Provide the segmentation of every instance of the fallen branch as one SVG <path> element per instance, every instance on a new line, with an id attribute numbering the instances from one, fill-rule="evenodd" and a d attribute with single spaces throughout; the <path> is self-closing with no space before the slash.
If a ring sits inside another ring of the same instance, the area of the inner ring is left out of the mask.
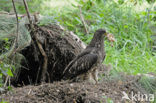
<path id="1" fill-rule="evenodd" d="M 15 5 L 14 0 L 12 0 L 12 2 L 14 10 L 16 17 L 17 25 L 17 29 L 16 33 L 17 32 L 16 42 L 17 44 L 18 38 L 18 34 L 19 24 L 18 17 Z"/>
<path id="2" fill-rule="evenodd" d="M 41 78 L 41 82 L 45 82 L 46 77 L 46 73 L 47 69 L 48 58 L 43 48 L 41 42 L 40 44 L 38 37 L 37 39 L 37 35 L 38 34 L 34 33 L 34 37 L 36 40 L 36 42 L 41 53 L 44 58 L 44 63 L 43 64 Z M 29 11 L 28 6 L 25 0 L 23 0 L 24 4 L 26 10 L 30 25 L 30 30 L 31 28 L 32 32 L 34 32 L 34 28 L 32 27 L 34 27 L 31 19 Z"/>
<path id="3" fill-rule="evenodd" d="M 5 88 L 6 87 L 9 79 L 10 78 L 8 74 L 5 80 L 4 87 Z"/>
<path id="4" fill-rule="evenodd" d="M 38 46 L 41 53 L 44 58 L 43 68 L 42 69 L 42 73 L 41 78 L 42 76 L 41 81 L 42 82 L 44 82 L 45 81 L 47 68 L 48 58 L 43 48 L 42 47 L 42 46 L 38 39 L 36 34 L 34 34 L 34 36 L 36 40 Z"/>
<path id="5" fill-rule="evenodd" d="M 23 0 L 24 5 L 26 10 L 28 19 L 30 24 L 31 29 L 33 29 L 33 25 L 32 22 L 29 11 L 28 6 L 25 0 Z"/>

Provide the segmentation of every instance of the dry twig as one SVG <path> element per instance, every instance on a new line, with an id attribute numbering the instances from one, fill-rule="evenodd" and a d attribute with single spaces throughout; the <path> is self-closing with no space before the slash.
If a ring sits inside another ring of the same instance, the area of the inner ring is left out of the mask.
<path id="1" fill-rule="evenodd" d="M 46 74 L 47 68 L 48 58 L 40 42 L 39 43 L 39 38 L 38 40 L 37 35 L 34 31 L 34 29 L 33 27 L 34 27 L 31 19 L 29 11 L 28 6 L 25 0 L 23 0 L 24 4 L 27 14 L 29 21 L 31 30 L 33 31 L 31 32 L 34 32 L 34 38 L 35 36 L 36 42 L 41 53 L 44 58 L 43 68 L 42 69 L 41 82 L 45 82 Z"/>
<path id="2" fill-rule="evenodd" d="M 12 52 L 7 56 L 10 57 L 14 54 L 16 53 L 16 49 L 18 42 L 17 44 L 18 40 L 18 37 L 19 25 L 18 17 L 15 5 L 14 0 L 12 0 L 12 2 L 14 10 L 16 16 L 17 26 L 16 33 L 16 37 L 14 41 L 13 48 Z"/>
<path id="3" fill-rule="evenodd" d="M 4 89 L 7 85 L 9 79 L 9 75 L 8 75 L 5 80 L 4 87 Z"/>
<path id="4" fill-rule="evenodd" d="M 80 14 L 80 18 L 84 26 L 84 27 L 86 34 L 89 34 L 89 32 L 87 28 L 87 25 L 82 14 L 82 11 L 80 6 L 79 5 Z"/>
<path id="5" fill-rule="evenodd" d="M 28 19 L 30 24 L 31 29 L 33 29 L 33 25 L 32 22 L 29 11 L 27 3 L 25 0 L 23 0 L 24 5 L 26 10 Z"/>
<path id="6" fill-rule="evenodd" d="M 18 17 L 15 5 L 14 0 L 12 0 L 12 2 L 14 10 L 16 17 L 17 25 L 17 29 L 16 33 L 17 32 L 16 42 L 17 44 L 18 38 L 18 32 L 19 24 Z"/>

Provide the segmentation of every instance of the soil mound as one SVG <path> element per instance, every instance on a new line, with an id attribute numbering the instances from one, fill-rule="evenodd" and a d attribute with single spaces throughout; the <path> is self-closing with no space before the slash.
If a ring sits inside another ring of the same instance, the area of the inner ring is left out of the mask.
<path id="1" fill-rule="evenodd" d="M 132 103 L 132 101 L 122 99 L 123 95 L 123 91 L 125 93 L 127 93 L 127 95 L 130 95 L 133 90 L 133 93 L 145 93 L 143 89 L 140 87 L 138 82 L 139 78 L 140 77 L 128 76 L 121 76 L 124 78 L 121 80 L 102 80 L 100 83 L 96 84 L 91 83 L 87 82 L 73 83 L 69 83 L 65 81 L 60 82 L 56 82 L 52 83 L 44 84 L 37 86 L 26 86 L 18 88 L 13 88 L 13 91 L 10 91 L 4 94 L 1 94 L 1 97 L 6 101 L 8 101 L 16 103 L 61 103 L 108 103 L 111 101 L 113 101 L 115 103 Z"/>

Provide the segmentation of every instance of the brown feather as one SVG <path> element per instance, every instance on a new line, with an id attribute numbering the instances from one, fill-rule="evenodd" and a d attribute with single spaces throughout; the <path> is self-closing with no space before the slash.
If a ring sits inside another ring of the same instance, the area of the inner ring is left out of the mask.
<path id="1" fill-rule="evenodd" d="M 100 29 L 96 31 L 92 40 L 88 46 L 87 45 L 86 49 L 74 59 L 70 62 L 63 72 L 63 78 L 64 80 L 71 79 L 72 79 L 82 74 L 84 74 L 91 70 L 95 65 L 102 63 L 103 60 L 105 56 L 104 47 L 104 39 L 106 31 L 102 29 Z"/>

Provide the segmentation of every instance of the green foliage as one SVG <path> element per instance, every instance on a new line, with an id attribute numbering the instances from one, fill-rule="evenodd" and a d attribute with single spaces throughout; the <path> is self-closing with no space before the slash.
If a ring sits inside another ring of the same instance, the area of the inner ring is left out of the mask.
<path id="1" fill-rule="evenodd" d="M 4 76 L 11 76 L 9 77 L 13 76 L 12 72 L 12 68 L 14 68 L 14 66 L 3 62 L 3 61 L 0 60 L 0 87 L 4 86 L 2 84 L 3 81 L 2 80 L 3 75 Z M 4 38 L 3 41 L 0 42 L 0 45 L 3 45 L 0 47 L 2 47 L 0 51 L 0 55 L 1 54 L 9 50 L 10 48 L 10 43 L 8 38 Z"/>
<path id="2" fill-rule="evenodd" d="M 8 103 L 8 102 L 3 100 L 1 101 L 0 102 L 1 103 Z"/>
<path id="3" fill-rule="evenodd" d="M 12 7 L 12 4 L 10 0 L 1 0 L 0 3 L 0 11 L 7 11 L 7 12 L 11 11 Z"/>
<path id="4" fill-rule="evenodd" d="M 56 17 L 49 16 L 45 16 L 44 18 L 43 16 L 39 23 L 40 26 L 54 24 L 58 23 L 57 22 L 55 18 Z"/>
<path id="5" fill-rule="evenodd" d="M 7 64 L 1 61 L 0 64 L 0 78 L 2 78 L 2 75 L 8 76 L 12 77 L 13 76 L 12 71 L 16 69 L 15 68 L 13 65 Z"/>
<path id="6" fill-rule="evenodd" d="M 106 96 L 103 96 L 104 99 L 106 99 L 106 102 L 109 103 L 114 103 L 112 99 Z M 101 101 L 101 103 L 102 103 L 102 102 Z"/>
<path id="7" fill-rule="evenodd" d="M 3 87 L 3 78 L 2 80 L 3 76 L 7 77 L 5 76 L 13 76 L 11 69 L 12 69 L 10 65 L 6 64 L 1 61 L 0 60 L 0 89 L 3 89 L 1 87 Z"/>
<path id="8" fill-rule="evenodd" d="M 146 90 L 147 91 L 152 94 L 156 93 L 156 78 L 152 77 L 149 77 L 143 76 L 139 82 L 141 83 L 141 84 Z"/>
<path id="9" fill-rule="evenodd" d="M 41 5 L 43 0 L 25 0 L 27 1 L 30 12 L 39 12 L 40 10 L 40 5 Z M 13 13 L 14 12 L 12 2 L 11 0 L 1 0 L 0 3 L 0 11 L 4 11 Z M 19 14 L 24 13 L 25 13 L 25 8 L 24 7 L 23 0 L 14 0 L 17 11 Z"/>
<path id="10" fill-rule="evenodd" d="M 0 41 L 1 51 L 0 49 L 0 54 L 1 54 L 9 50 L 10 46 L 10 43 L 8 38 L 4 38 L 4 39 Z"/>
<path id="11" fill-rule="evenodd" d="M 26 0 L 28 4 L 29 10 L 29 11 L 33 13 L 34 12 L 39 12 L 40 11 L 40 7 L 42 3 L 43 0 Z M 17 6 L 16 6 L 18 10 L 19 13 L 25 13 L 25 9 L 23 4 L 23 0 L 21 0 L 19 4 L 17 1 Z"/>

